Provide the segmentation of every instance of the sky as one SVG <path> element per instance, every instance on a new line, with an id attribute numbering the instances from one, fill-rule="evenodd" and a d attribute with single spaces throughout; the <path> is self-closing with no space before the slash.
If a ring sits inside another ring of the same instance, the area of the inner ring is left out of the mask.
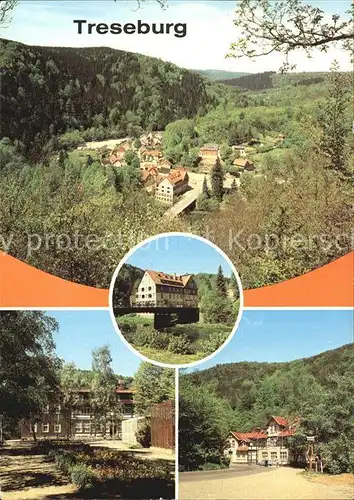
<path id="1" fill-rule="evenodd" d="M 15 10 L 11 24 L 0 32 L 1 37 L 35 45 L 60 46 L 106 46 L 161 58 L 186 68 L 203 69 L 217 69 L 253 73 L 272 70 L 277 71 L 283 62 L 282 56 L 275 54 L 260 58 L 253 62 L 246 58 L 239 59 L 225 58 L 231 43 L 237 39 L 238 32 L 233 23 L 236 2 L 232 0 L 228 1 L 200 0 L 169 0 L 167 9 L 163 11 L 155 1 L 148 0 L 138 10 L 136 0 L 75 0 L 20 0 L 20 4 Z M 146 22 L 160 22 L 187 23 L 187 37 L 177 38 L 172 35 L 144 35 L 78 34 L 73 19 L 85 19 L 89 22 L 96 23 L 105 22 L 109 24 L 116 22 L 122 23 L 135 22 L 139 19 Z M 342 70 L 351 71 L 352 67 L 348 55 L 339 49 L 332 48 L 327 54 L 316 51 L 313 58 L 309 59 L 299 50 L 289 60 L 297 65 L 296 71 L 328 71 L 334 58 L 338 61 Z M 329 14 L 337 13 L 342 14 L 350 7 L 350 0 L 307 0 L 312 4 L 319 7 Z"/>
<path id="2" fill-rule="evenodd" d="M 136 371 L 141 361 L 122 341 L 114 329 L 112 323 L 110 315 L 108 310 L 75 310 L 65 311 L 51 310 L 46 313 L 57 320 L 59 324 L 59 332 L 53 336 L 56 344 L 56 354 L 67 362 L 74 362 L 79 369 L 91 369 L 91 354 L 92 350 L 106 344 L 110 345 L 111 355 L 113 360 L 112 365 L 115 373 L 124 376 L 132 376 Z"/>
<path id="3" fill-rule="evenodd" d="M 243 314 L 239 327 L 233 338 L 218 355 L 198 366 L 198 370 L 209 368 L 217 364 L 246 361 L 271 362 L 284 362 L 315 355 L 353 342 L 353 312 L 349 310 L 246 310 Z M 59 331 L 54 337 L 57 355 L 67 362 L 74 362 L 79 369 L 91 369 L 91 350 L 106 344 L 110 345 L 113 361 L 112 365 L 115 373 L 125 376 L 133 375 L 141 362 L 140 358 L 129 350 L 114 330 L 108 310 L 86 310 L 63 311 L 50 310 L 46 313 L 57 320 L 59 324 Z"/>
<path id="4" fill-rule="evenodd" d="M 269 362 L 284 362 L 312 356 L 353 342 L 353 310 L 244 310 L 239 327 L 234 336 L 221 352 L 210 360 L 198 366 L 198 370 L 209 368 L 217 364 L 221 364 L 246 361 Z M 189 371 L 195 371 L 192 367 Z"/>
<path id="5" fill-rule="evenodd" d="M 184 274 L 211 273 L 216 274 L 220 264 L 224 275 L 231 278 L 232 270 L 229 264 L 219 252 L 209 245 L 197 239 L 186 236 L 173 236 L 169 235 L 150 242 L 136 250 L 125 262 L 143 269 L 149 269 L 169 273 Z"/>

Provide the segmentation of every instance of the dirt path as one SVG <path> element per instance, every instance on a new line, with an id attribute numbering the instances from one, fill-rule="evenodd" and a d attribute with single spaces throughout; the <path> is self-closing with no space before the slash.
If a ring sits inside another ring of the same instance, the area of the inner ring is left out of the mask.
<path id="1" fill-rule="evenodd" d="M 353 498 L 354 489 L 349 480 L 343 484 L 339 481 L 328 479 L 324 481 L 325 477 L 321 478 L 316 477 L 314 480 L 310 480 L 299 472 L 299 470 L 287 468 L 275 469 L 266 474 L 258 474 L 246 476 L 225 477 L 225 479 L 207 479 L 204 481 L 182 481 L 179 485 L 179 496 L 180 500 L 192 500 L 225 499 L 232 500 L 236 499 L 249 500 L 268 500 L 272 499 L 291 500 L 348 500 Z"/>
<path id="2" fill-rule="evenodd" d="M 76 492 L 77 488 L 69 482 L 59 471 L 54 464 L 45 455 L 36 455 L 30 454 L 30 446 L 24 443 L 15 447 L 7 446 L 1 449 L 0 460 L 0 500 L 40 500 L 45 498 L 49 495 L 62 495 Z"/>

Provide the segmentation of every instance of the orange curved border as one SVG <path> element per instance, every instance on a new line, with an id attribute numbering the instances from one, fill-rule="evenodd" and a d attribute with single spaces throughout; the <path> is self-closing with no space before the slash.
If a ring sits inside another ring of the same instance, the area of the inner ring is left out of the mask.
<path id="1" fill-rule="evenodd" d="M 108 290 L 81 285 L 67 281 L 39 270 L 3 252 L 0 252 L 0 308 L 21 307 L 108 307 Z M 244 291 L 244 307 L 353 307 L 354 292 L 353 287 L 354 251 L 329 264 L 299 277 L 274 285 Z"/>

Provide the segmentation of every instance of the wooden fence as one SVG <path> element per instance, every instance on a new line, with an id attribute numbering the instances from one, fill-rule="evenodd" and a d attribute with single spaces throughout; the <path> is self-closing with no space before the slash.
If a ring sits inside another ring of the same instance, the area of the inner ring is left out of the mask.
<path id="1" fill-rule="evenodd" d="M 175 425 L 174 404 L 170 399 L 169 401 L 153 405 L 151 409 L 151 446 L 162 448 L 173 449 L 175 444 Z"/>

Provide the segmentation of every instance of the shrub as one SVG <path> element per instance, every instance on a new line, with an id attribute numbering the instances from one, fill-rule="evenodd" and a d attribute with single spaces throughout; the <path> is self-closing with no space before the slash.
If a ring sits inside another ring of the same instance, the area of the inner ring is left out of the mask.
<path id="1" fill-rule="evenodd" d="M 168 347 L 169 350 L 177 354 L 193 354 L 195 351 L 190 341 L 182 336 L 178 337 L 173 337 L 170 341 Z"/>
<path id="2" fill-rule="evenodd" d="M 170 336 L 168 333 L 160 332 L 156 332 L 154 336 L 153 334 L 151 338 L 150 346 L 157 349 L 167 349 L 170 341 Z"/>
<path id="3" fill-rule="evenodd" d="M 222 331 L 215 331 L 210 333 L 208 339 L 200 340 L 199 345 L 200 349 L 203 353 L 208 354 L 214 353 L 225 341 L 228 336 L 231 332 L 230 328 L 230 332 L 226 333 Z"/>
<path id="4" fill-rule="evenodd" d="M 89 487 L 93 485 L 95 479 L 95 475 L 92 469 L 86 465 L 82 464 L 78 464 L 71 467 L 71 480 L 75 485 L 81 489 L 87 487 Z"/>
<path id="5" fill-rule="evenodd" d="M 155 332 L 149 328 L 138 325 L 136 332 L 134 336 L 134 344 L 138 345 L 139 346 L 150 346 L 152 341 L 153 341 L 154 335 Z"/>
<path id="6" fill-rule="evenodd" d="M 74 457 L 70 454 L 57 452 L 55 455 L 55 461 L 58 467 L 64 474 L 68 474 L 72 467 L 75 463 L 75 461 Z"/>
<path id="7" fill-rule="evenodd" d="M 136 438 L 139 444 L 144 448 L 149 448 L 151 445 L 151 428 L 150 423 L 146 422 L 142 424 L 141 424 L 138 429 L 136 433 Z"/>

